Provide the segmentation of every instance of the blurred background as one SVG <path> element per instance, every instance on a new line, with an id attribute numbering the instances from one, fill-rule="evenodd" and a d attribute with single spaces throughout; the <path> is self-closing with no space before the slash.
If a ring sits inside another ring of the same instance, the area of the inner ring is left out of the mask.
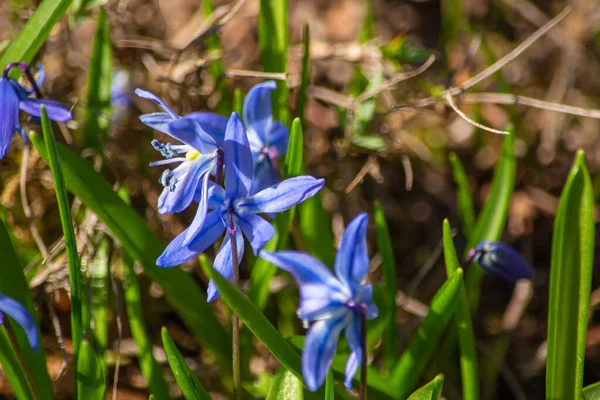
<path id="1" fill-rule="evenodd" d="M 376 200 L 385 211 L 397 262 L 399 296 L 398 345 L 403 350 L 423 317 L 419 315 L 446 277 L 440 249 L 443 218 L 450 218 L 460 255 L 465 245 L 458 212 L 456 192 L 448 157 L 454 151 L 465 166 L 477 210 L 483 205 L 501 148 L 501 137 L 472 126 L 440 100 L 425 107 L 410 107 L 416 100 L 432 96 L 452 85 L 459 85 L 513 49 L 568 4 L 562 1 L 496 0 L 400 1 L 368 0 L 289 0 L 290 45 L 288 73 L 292 110 L 300 79 L 305 25 L 310 26 L 312 82 L 306 107 L 304 130 L 308 172 L 328 180 L 321 196 L 337 243 L 346 223 L 360 211 L 372 212 Z M 42 90 L 51 97 L 73 105 L 77 118 L 57 133 L 59 140 L 81 151 L 117 187 L 126 188 L 131 203 L 166 244 L 193 219 L 193 208 L 182 214 L 158 215 L 155 204 L 162 188 L 158 181 L 163 168 L 149 168 L 148 163 L 161 157 L 150 145 L 151 138 L 168 139 L 140 123 L 138 114 L 158 111 L 154 104 L 131 95 L 137 86 L 158 94 L 180 114 L 208 110 L 228 116 L 233 106 L 233 88 L 247 89 L 262 81 L 258 35 L 259 0 L 247 0 L 217 32 L 222 47 L 215 50 L 210 41 L 193 41 L 207 25 L 202 0 L 81 0 L 74 2 L 69 16 L 56 26 L 38 57 L 47 75 Z M 524 107 L 492 104 L 461 104 L 459 96 L 457 103 L 468 116 L 492 128 L 503 129 L 512 121 L 516 131 L 517 177 L 503 240 L 517 248 L 536 269 L 531 296 L 513 290 L 515 286 L 489 276 L 484 279 L 480 307 L 474 318 L 485 399 L 543 399 L 550 251 L 553 223 L 559 195 L 577 149 L 584 149 L 597 194 L 600 161 L 599 120 Z M 7 157 L 0 161 L 0 212 L 13 231 L 20 256 L 27 268 L 38 309 L 52 377 L 59 376 L 63 358 L 53 322 L 59 322 L 63 333 L 69 333 L 69 309 L 66 259 L 59 250 L 62 233 L 49 169 L 34 150 L 22 163 L 23 141 L 16 138 Z M 600 6 L 596 0 L 573 0 L 571 15 L 501 71 L 476 86 L 472 92 L 508 92 L 589 109 L 600 108 Z M 114 54 L 113 107 L 108 136 L 103 144 L 104 157 L 85 141 L 78 118 L 98 111 L 86 102 L 86 85 L 99 5 L 106 9 Z M 217 398 L 226 398 L 214 358 L 201 349 L 163 298 L 161 289 L 140 274 L 146 323 L 155 347 L 155 355 L 169 375 L 159 333 L 165 325 L 204 386 Z M 119 399 L 147 399 L 147 394 L 126 318 L 118 318 L 122 299 L 120 258 L 107 256 L 118 248 L 101 252 L 92 245 L 82 249 L 82 262 L 105 262 L 112 271 L 109 356 L 117 354 L 117 318 L 123 322 L 119 384 Z M 288 277 L 274 279 L 266 313 L 285 335 L 303 332 L 294 314 L 298 293 Z M 587 345 L 584 384 L 600 381 L 600 272 L 595 268 Z M 37 6 L 34 1 L 6 0 L 0 2 L 0 50 L 5 48 Z M 437 61 L 422 74 L 392 86 L 350 113 L 353 98 L 400 73 L 418 68 L 433 54 Z M 257 341 L 257 353 L 249 364 L 257 389 L 278 364 Z M 460 398 L 460 379 L 456 355 L 446 370 L 445 397 Z M 69 398 L 73 372 L 71 367 L 55 382 L 57 398 Z M 378 281 L 380 260 L 372 225 L 369 254 L 373 257 L 372 281 Z M 207 282 L 194 261 L 183 267 L 205 288 Z M 102 224 L 89 215 L 79 228 L 102 232 Z M 12 392 L 6 379 L 0 379 L 0 398 Z M 507 332 L 507 318 L 514 317 L 514 301 L 521 310 Z M 224 322 L 228 315 L 218 301 L 213 305 Z M 40 246 L 46 246 L 50 255 L 42 267 Z M 215 80 L 212 68 L 224 68 L 223 78 Z M 26 197 L 20 192 L 20 179 L 26 179 Z M 215 10 L 229 2 L 214 0 Z M 248 269 L 242 266 L 242 278 L 248 278 Z M 69 338 L 64 338 L 67 353 L 70 349 Z M 411 298 L 410 308 L 402 293 Z"/>

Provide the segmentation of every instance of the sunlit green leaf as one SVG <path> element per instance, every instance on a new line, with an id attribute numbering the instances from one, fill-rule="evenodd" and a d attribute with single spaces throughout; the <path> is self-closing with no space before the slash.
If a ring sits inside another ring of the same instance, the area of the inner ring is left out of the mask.
<path id="1" fill-rule="evenodd" d="M 458 209 L 462 224 L 462 231 L 467 238 L 471 237 L 473 231 L 475 220 L 474 202 L 466 172 L 458 156 L 454 153 L 450 153 L 449 159 L 451 164 L 454 180 L 457 186 L 457 193 Z"/>
<path id="2" fill-rule="evenodd" d="M 272 385 L 266 398 L 268 400 L 302 400 L 303 398 L 302 381 L 292 373 L 284 368 L 279 368 L 272 382 Z"/>
<path id="3" fill-rule="evenodd" d="M 444 379 L 443 375 L 438 375 L 430 382 L 424 386 L 413 393 L 407 400 L 439 400 L 441 396 L 443 387 Z"/>
<path id="4" fill-rule="evenodd" d="M 100 361 L 97 356 L 92 345 L 85 339 L 81 342 L 76 364 L 76 370 L 78 375 L 77 394 L 77 399 L 102 400 L 106 398 L 106 387 L 105 378 L 102 374 L 102 367 Z"/>

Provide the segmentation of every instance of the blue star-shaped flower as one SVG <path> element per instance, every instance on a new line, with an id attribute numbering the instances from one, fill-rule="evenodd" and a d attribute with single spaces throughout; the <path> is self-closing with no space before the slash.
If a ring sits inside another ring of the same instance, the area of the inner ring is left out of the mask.
<path id="1" fill-rule="evenodd" d="M 40 117 L 41 113 L 41 106 L 45 105 L 49 119 L 59 122 L 65 122 L 73 118 L 71 111 L 61 103 L 51 100 L 30 97 L 34 90 L 22 88 L 18 82 L 8 76 L 9 71 L 13 68 L 17 66 L 22 69 L 28 68 L 26 64 L 22 63 L 16 63 L 8 65 L 0 79 L 0 159 L 6 155 L 16 130 L 27 143 L 29 140 L 25 131 L 22 127 L 19 120 L 19 109 L 35 117 Z M 44 77 L 43 69 L 40 68 L 40 75 L 36 83 L 38 87 L 42 84 Z"/>
<path id="2" fill-rule="evenodd" d="M 289 140 L 287 127 L 278 121 L 273 121 L 271 97 L 271 91 L 275 89 L 276 85 L 274 81 L 268 81 L 254 86 L 248 93 L 244 103 L 243 116 L 254 163 L 254 180 L 251 193 L 255 193 L 273 185 L 280 181 L 280 175 L 278 163 L 278 158 L 286 154 Z"/>
<path id="3" fill-rule="evenodd" d="M 209 113 L 192 113 L 180 118 L 165 102 L 151 93 L 137 88 L 135 93 L 142 98 L 152 100 L 162 108 L 165 112 L 140 115 L 140 120 L 148 126 L 172 137 L 183 143 L 178 145 L 160 143 L 157 139 L 152 141 L 153 147 L 161 153 L 166 159 L 149 164 L 153 166 L 180 163 L 174 170 L 166 169 L 161 176 L 160 182 L 164 187 L 158 201 L 158 211 L 163 214 L 183 211 L 190 205 L 198 189 L 206 188 L 210 174 L 215 172 L 217 164 L 222 156 L 222 151 L 218 148 L 223 145 L 223 136 L 220 132 L 225 130 L 226 119 L 218 115 Z M 202 202 L 206 203 L 207 190 L 201 191 Z"/>
<path id="4" fill-rule="evenodd" d="M 24 329 L 31 346 L 37 352 L 39 345 L 39 341 L 37 328 L 34 319 L 24 306 L 12 298 L 2 294 L 0 294 L 0 326 L 4 323 L 5 314 L 12 318 L 15 321 Z"/>
<path id="5" fill-rule="evenodd" d="M 521 255 L 511 247 L 503 243 L 495 242 L 483 241 L 470 251 L 466 263 L 467 265 L 474 261 L 488 274 L 493 275 L 510 282 L 515 282 L 521 279 L 531 279 L 533 276 L 533 269 Z"/>
<path id="6" fill-rule="evenodd" d="M 200 254 L 219 238 L 227 228 L 228 232 L 214 261 L 214 268 L 229 280 L 233 279 L 231 235 L 235 237 L 239 261 L 243 257 L 244 249 L 243 233 L 248 239 L 255 254 L 273 237 L 275 231 L 272 225 L 257 214 L 268 214 L 277 213 L 288 209 L 317 193 L 324 184 L 324 180 L 308 176 L 302 176 L 291 178 L 250 196 L 253 183 L 253 166 L 252 157 L 246 133 L 239 117 L 234 112 L 227 125 L 224 143 L 225 173 L 225 189 L 215 184 L 209 186 L 207 182 L 203 183 L 209 194 L 207 201 L 200 199 L 197 213 L 190 226 L 171 242 L 157 261 L 157 266 L 170 267 L 182 264 Z M 216 287 L 211 280 L 208 291 L 208 301 L 214 300 L 218 295 Z M 214 210 L 207 214 L 209 208 Z"/>
<path id="7" fill-rule="evenodd" d="M 372 319 L 377 316 L 378 310 L 372 299 L 372 286 L 368 284 L 361 284 L 368 272 L 369 262 L 366 245 L 367 215 L 363 213 L 358 216 L 348 225 L 337 253 L 335 265 L 335 276 L 331 273 L 330 269 L 313 257 L 305 253 L 294 251 L 284 251 L 273 253 L 261 251 L 261 257 L 292 274 L 300 285 L 300 304 L 297 315 L 306 323 L 313 322 L 307 333 L 302 356 L 302 367 L 304 380 L 311 391 L 315 391 L 321 386 L 332 363 L 339 336 L 343 330 L 351 351 L 346 365 L 345 376 L 345 386 L 350 389 L 353 378 L 364 356 L 362 348 L 361 318 Z"/>

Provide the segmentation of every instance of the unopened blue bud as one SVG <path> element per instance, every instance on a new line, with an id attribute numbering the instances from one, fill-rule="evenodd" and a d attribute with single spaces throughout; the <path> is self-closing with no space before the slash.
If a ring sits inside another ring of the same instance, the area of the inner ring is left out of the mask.
<path id="1" fill-rule="evenodd" d="M 471 250 L 467 258 L 467 264 L 474 260 L 487 274 L 496 276 L 508 281 L 513 282 L 523 279 L 531 279 L 533 275 L 533 270 L 524 258 L 515 250 L 511 247 L 503 243 L 484 241 Z"/>

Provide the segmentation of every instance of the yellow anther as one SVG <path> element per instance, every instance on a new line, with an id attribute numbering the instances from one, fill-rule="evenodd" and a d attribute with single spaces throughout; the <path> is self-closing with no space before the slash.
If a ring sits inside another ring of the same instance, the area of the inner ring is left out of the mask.
<path id="1" fill-rule="evenodd" d="M 194 150 L 190 151 L 189 150 L 186 154 L 186 158 L 188 161 L 192 161 L 199 157 L 201 155 L 198 151 Z"/>

